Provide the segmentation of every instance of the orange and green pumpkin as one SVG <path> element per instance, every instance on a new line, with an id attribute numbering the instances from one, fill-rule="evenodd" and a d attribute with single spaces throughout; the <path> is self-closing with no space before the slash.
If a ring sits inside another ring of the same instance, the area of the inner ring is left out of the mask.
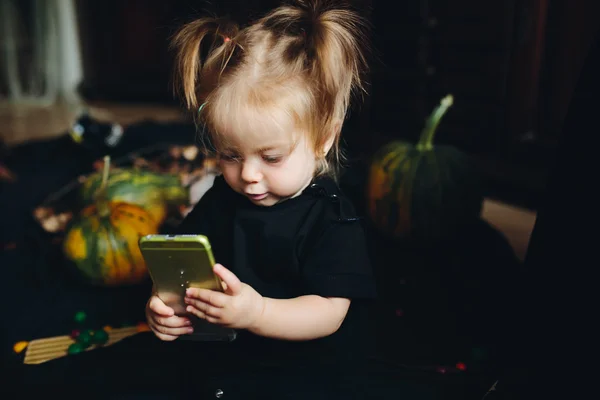
<path id="1" fill-rule="evenodd" d="M 112 171 L 106 187 L 106 196 L 108 200 L 116 202 L 123 202 L 137 205 L 143 208 L 160 224 L 164 221 L 170 210 L 182 205 L 186 205 L 189 201 L 189 190 L 182 185 L 178 176 L 171 174 L 163 174 L 133 169 L 117 169 Z M 83 204 L 92 204 L 95 196 L 102 184 L 102 174 L 96 173 L 90 176 L 82 185 L 80 194 Z"/>
<path id="2" fill-rule="evenodd" d="M 394 238 L 422 241 L 436 240 L 455 234 L 460 226 L 480 216 L 483 200 L 481 186 L 470 159 L 465 153 L 451 145 L 434 145 L 433 141 L 436 130 L 442 117 L 453 103 L 453 96 L 445 96 L 428 118 L 419 140 L 416 144 L 400 140 L 391 142 L 382 147 L 373 157 L 370 168 L 367 185 L 367 212 L 372 223 L 382 232 Z"/>
<path id="3" fill-rule="evenodd" d="M 138 245 L 139 238 L 145 235 L 158 233 L 159 225 L 152 215 L 138 205 L 115 201 L 111 201 L 106 198 L 106 183 L 108 179 L 108 161 L 105 165 L 104 180 L 105 184 L 101 186 L 94 200 L 94 204 L 86 206 L 71 222 L 67 230 L 63 245 L 63 250 L 66 257 L 74 263 L 79 274 L 88 282 L 94 285 L 107 286 L 117 286 L 135 284 L 145 280 L 148 275 L 145 263 Z"/>

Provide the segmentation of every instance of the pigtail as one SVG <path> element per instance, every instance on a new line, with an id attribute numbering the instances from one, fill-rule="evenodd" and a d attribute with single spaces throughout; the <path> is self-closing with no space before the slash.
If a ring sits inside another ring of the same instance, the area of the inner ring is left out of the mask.
<path id="1" fill-rule="evenodd" d="M 362 75 L 367 71 L 366 52 L 367 23 L 343 1 L 299 0 L 275 10 L 264 18 L 263 26 L 281 40 L 290 37 L 295 39 L 288 41 L 285 57 L 292 68 L 298 68 L 298 63 L 313 82 L 318 82 L 320 91 L 327 103 L 336 103 L 337 114 L 345 113 L 352 93 L 364 92 Z"/>
<path id="2" fill-rule="evenodd" d="M 224 70 L 231 65 L 237 48 L 235 40 L 239 30 L 236 24 L 223 19 L 211 18 L 202 18 L 184 25 L 174 36 L 171 43 L 171 48 L 175 50 L 174 91 L 188 109 L 197 110 L 205 100 L 207 96 L 217 85 Z"/>
<path id="3" fill-rule="evenodd" d="M 310 23 L 304 28 L 308 65 L 313 78 L 320 82 L 324 90 L 328 94 L 336 97 L 338 112 L 344 112 L 348 107 L 351 94 L 364 92 L 362 77 L 367 65 L 364 54 L 366 38 L 366 24 L 358 14 L 350 9 L 330 1 L 306 1 L 304 5 L 309 16 Z"/>

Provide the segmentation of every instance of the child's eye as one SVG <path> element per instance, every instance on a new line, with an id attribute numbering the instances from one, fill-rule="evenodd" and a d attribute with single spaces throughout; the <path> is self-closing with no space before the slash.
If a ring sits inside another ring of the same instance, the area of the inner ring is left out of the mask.
<path id="1" fill-rule="evenodd" d="M 284 158 L 280 156 L 265 156 L 267 155 L 263 156 L 263 160 L 268 163 L 272 163 L 274 164 L 279 162 Z"/>

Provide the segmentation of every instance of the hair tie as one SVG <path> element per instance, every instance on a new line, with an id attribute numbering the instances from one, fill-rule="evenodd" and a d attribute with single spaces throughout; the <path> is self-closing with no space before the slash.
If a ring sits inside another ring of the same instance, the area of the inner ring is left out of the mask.
<path id="1" fill-rule="evenodd" d="M 206 102 L 202 103 L 198 109 L 198 114 L 200 114 L 200 113 L 206 104 Z"/>

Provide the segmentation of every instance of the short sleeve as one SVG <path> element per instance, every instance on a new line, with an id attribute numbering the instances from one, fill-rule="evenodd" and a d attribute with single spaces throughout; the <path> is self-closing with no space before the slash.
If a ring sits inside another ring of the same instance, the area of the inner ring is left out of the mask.
<path id="1" fill-rule="evenodd" d="M 314 294 L 326 297 L 341 297 L 353 299 L 372 299 L 376 297 L 376 287 L 371 264 L 369 257 L 363 228 L 359 221 L 341 222 L 332 223 L 323 233 L 309 252 L 302 267 L 303 286 L 307 294 Z"/>

